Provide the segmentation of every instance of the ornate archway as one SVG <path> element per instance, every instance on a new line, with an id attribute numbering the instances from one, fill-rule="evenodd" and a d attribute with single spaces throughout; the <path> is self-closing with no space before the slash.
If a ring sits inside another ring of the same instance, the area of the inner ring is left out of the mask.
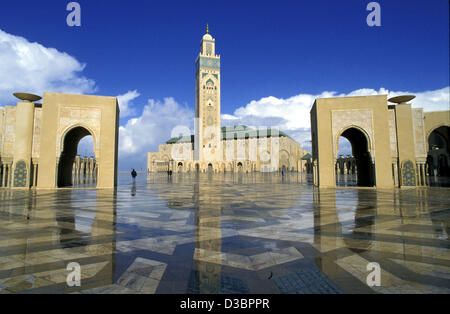
<path id="1" fill-rule="evenodd" d="M 370 139 L 368 135 L 362 128 L 354 126 L 344 128 L 344 131 L 339 134 L 338 138 L 341 136 L 345 138 L 350 142 L 353 156 L 356 168 L 356 182 L 357 186 L 363 186 L 370 187 L 375 186 L 375 164 L 373 163 L 370 148 L 371 148 Z"/>
<path id="2" fill-rule="evenodd" d="M 86 136 L 90 135 L 94 137 L 94 134 L 85 127 L 81 126 L 76 126 L 71 128 L 63 135 L 61 152 L 58 163 L 57 182 L 57 187 L 65 187 L 73 185 L 72 179 L 72 173 L 74 161 L 77 154 L 77 150 L 80 140 Z M 94 142 L 94 147 L 93 151 L 95 152 L 95 139 Z"/>
<path id="3" fill-rule="evenodd" d="M 360 186 L 375 186 L 379 188 L 392 188 L 394 184 L 392 172 L 391 140 L 388 115 L 388 107 L 386 94 L 367 97 L 341 97 L 316 99 L 311 109 L 312 162 L 314 185 L 327 188 L 336 186 L 336 163 L 338 156 L 338 145 L 340 136 L 346 137 L 350 141 L 357 166 L 361 171 L 356 184 Z"/>
<path id="4" fill-rule="evenodd" d="M 434 128 L 429 134 L 427 140 L 428 147 L 427 160 L 427 166 L 428 174 L 431 179 L 430 185 L 434 185 L 438 184 L 438 178 L 443 177 L 450 177 L 450 127 L 445 125 Z"/>
<path id="5" fill-rule="evenodd" d="M 40 148 L 37 184 L 37 188 L 51 188 L 68 186 L 72 185 L 71 178 L 73 160 L 76 154 L 76 149 L 80 140 L 87 135 L 92 135 L 94 144 L 94 151 L 96 159 L 97 188 L 114 188 L 117 184 L 118 140 L 119 108 L 116 97 L 111 97 L 84 95 L 73 95 L 57 93 L 44 93 L 42 108 L 42 119 L 46 123 L 42 123 L 40 137 Z"/>

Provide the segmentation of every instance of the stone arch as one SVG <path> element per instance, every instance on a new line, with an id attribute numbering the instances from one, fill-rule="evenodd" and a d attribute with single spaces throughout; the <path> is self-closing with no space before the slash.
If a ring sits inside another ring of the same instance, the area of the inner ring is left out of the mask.
<path id="1" fill-rule="evenodd" d="M 77 152 L 78 145 L 81 139 L 85 137 L 90 135 L 94 137 L 94 153 L 95 151 L 95 138 L 93 132 L 84 126 L 80 124 L 75 124 L 65 130 L 61 137 L 61 145 L 59 155 L 57 177 L 57 187 L 65 187 L 73 185 L 72 178 L 72 173 L 73 165 Z"/>
<path id="2" fill-rule="evenodd" d="M 63 166 L 74 152 L 73 141 L 77 141 L 85 135 L 92 135 L 94 142 L 94 152 L 96 156 L 97 166 L 97 188 L 114 188 L 117 184 L 118 143 L 119 139 L 119 117 L 120 111 L 116 97 L 85 95 L 79 95 L 45 92 L 42 105 L 42 123 L 40 136 L 39 153 L 39 161 L 37 165 L 37 188 L 54 188 L 60 186 L 66 186 L 71 184 L 67 178 L 68 166 Z M 71 138 L 73 143 L 66 142 Z"/>
<path id="3" fill-rule="evenodd" d="M 426 172 L 428 175 L 428 184 L 432 186 L 448 186 L 448 182 L 445 180 L 441 180 L 440 177 L 450 177 L 450 111 L 438 111 L 434 112 L 425 112 L 424 116 L 426 155 L 427 153 Z"/>
<path id="4" fill-rule="evenodd" d="M 437 177 L 446 177 L 450 176 L 450 126 L 447 124 L 440 124 L 429 130 L 426 138 L 427 152 L 427 159 L 428 173 L 431 177 L 431 183 L 433 186 Z"/>
<path id="5" fill-rule="evenodd" d="M 64 140 L 67 134 L 68 133 L 72 130 L 79 127 L 86 129 L 93 138 L 93 150 L 95 155 L 97 159 L 100 158 L 99 153 L 97 147 L 98 149 L 97 139 L 98 137 L 96 133 L 90 127 L 83 123 L 75 123 L 65 128 L 60 137 L 60 144 L 59 153 L 62 153 L 64 149 Z"/>
<path id="6" fill-rule="evenodd" d="M 352 147 L 352 154 L 356 163 L 357 173 L 356 184 L 359 186 L 366 186 L 370 187 L 375 186 L 375 169 L 374 158 L 372 157 L 371 150 L 370 138 L 363 128 L 355 126 L 349 126 L 344 128 L 340 133 L 339 131 L 336 141 L 339 142 L 339 137 L 342 136 L 346 138 L 350 143 Z M 339 146 L 337 146 L 335 151 L 338 151 Z"/>
<path id="7" fill-rule="evenodd" d="M 430 150 L 429 143 L 430 136 L 439 129 L 444 128 L 449 128 L 450 130 L 450 124 L 446 123 L 441 123 L 434 126 L 427 131 L 426 138 L 426 146 L 427 152 Z M 449 144 L 450 146 L 450 143 L 448 143 Z"/>
<path id="8" fill-rule="evenodd" d="M 358 130 L 365 136 L 367 143 L 367 149 L 369 153 L 373 153 L 373 148 L 372 144 L 373 142 L 369 134 L 363 127 L 356 125 L 352 124 L 342 128 L 339 132 L 338 131 L 334 140 L 335 145 L 334 150 L 335 153 L 334 158 L 337 158 L 339 153 L 339 138 L 344 135 L 341 135 L 348 130 L 353 128 Z"/>

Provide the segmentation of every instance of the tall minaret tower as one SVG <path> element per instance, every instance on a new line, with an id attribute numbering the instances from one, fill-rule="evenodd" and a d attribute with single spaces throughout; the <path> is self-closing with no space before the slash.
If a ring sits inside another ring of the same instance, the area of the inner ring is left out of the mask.
<path id="1" fill-rule="evenodd" d="M 220 113 L 220 56 L 215 54 L 215 40 L 209 33 L 209 29 L 207 25 L 206 33 L 203 37 L 201 42 L 200 53 L 196 60 L 196 85 L 195 119 L 194 156 L 195 160 L 206 161 L 218 161 L 222 160 L 221 132 Z"/>

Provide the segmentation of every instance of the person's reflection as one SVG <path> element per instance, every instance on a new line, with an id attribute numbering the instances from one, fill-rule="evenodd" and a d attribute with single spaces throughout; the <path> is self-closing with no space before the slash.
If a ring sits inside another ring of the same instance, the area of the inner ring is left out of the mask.
<path id="1" fill-rule="evenodd" d="M 137 182 L 133 181 L 131 191 L 131 196 L 135 196 L 136 194 L 137 189 L 136 188 L 136 183 Z"/>

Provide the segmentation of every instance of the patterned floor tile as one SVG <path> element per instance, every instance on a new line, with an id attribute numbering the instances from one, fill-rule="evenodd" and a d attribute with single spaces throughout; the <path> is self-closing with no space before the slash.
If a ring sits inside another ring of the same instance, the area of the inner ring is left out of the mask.
<path id="1" fill-rule="evenodd" d="M 431 188 L 383 190 L 346 188 L 330 189 L 316 189 L 311 186 L 311 178 L 302 174 L 229 174 L 222 175 L 174 174 L 171 179 L 164 174 L 139 175 L 135 183 L 125 174 L 119 176 L 118 190 L 73 189 L 57 190 L 18 190 L 0 189 L 0 293 L 450 293 L 450 193 L 445 188 Z M 71 262 L 79 263 L 81 270 L 81 287 L 70 287 L 65 283 L 69 272 L 66 267 Z M 366 281 L 368 275 L 367 264 L 377 262 L 381 268 L 381 286 L 368 287 Z"/>

